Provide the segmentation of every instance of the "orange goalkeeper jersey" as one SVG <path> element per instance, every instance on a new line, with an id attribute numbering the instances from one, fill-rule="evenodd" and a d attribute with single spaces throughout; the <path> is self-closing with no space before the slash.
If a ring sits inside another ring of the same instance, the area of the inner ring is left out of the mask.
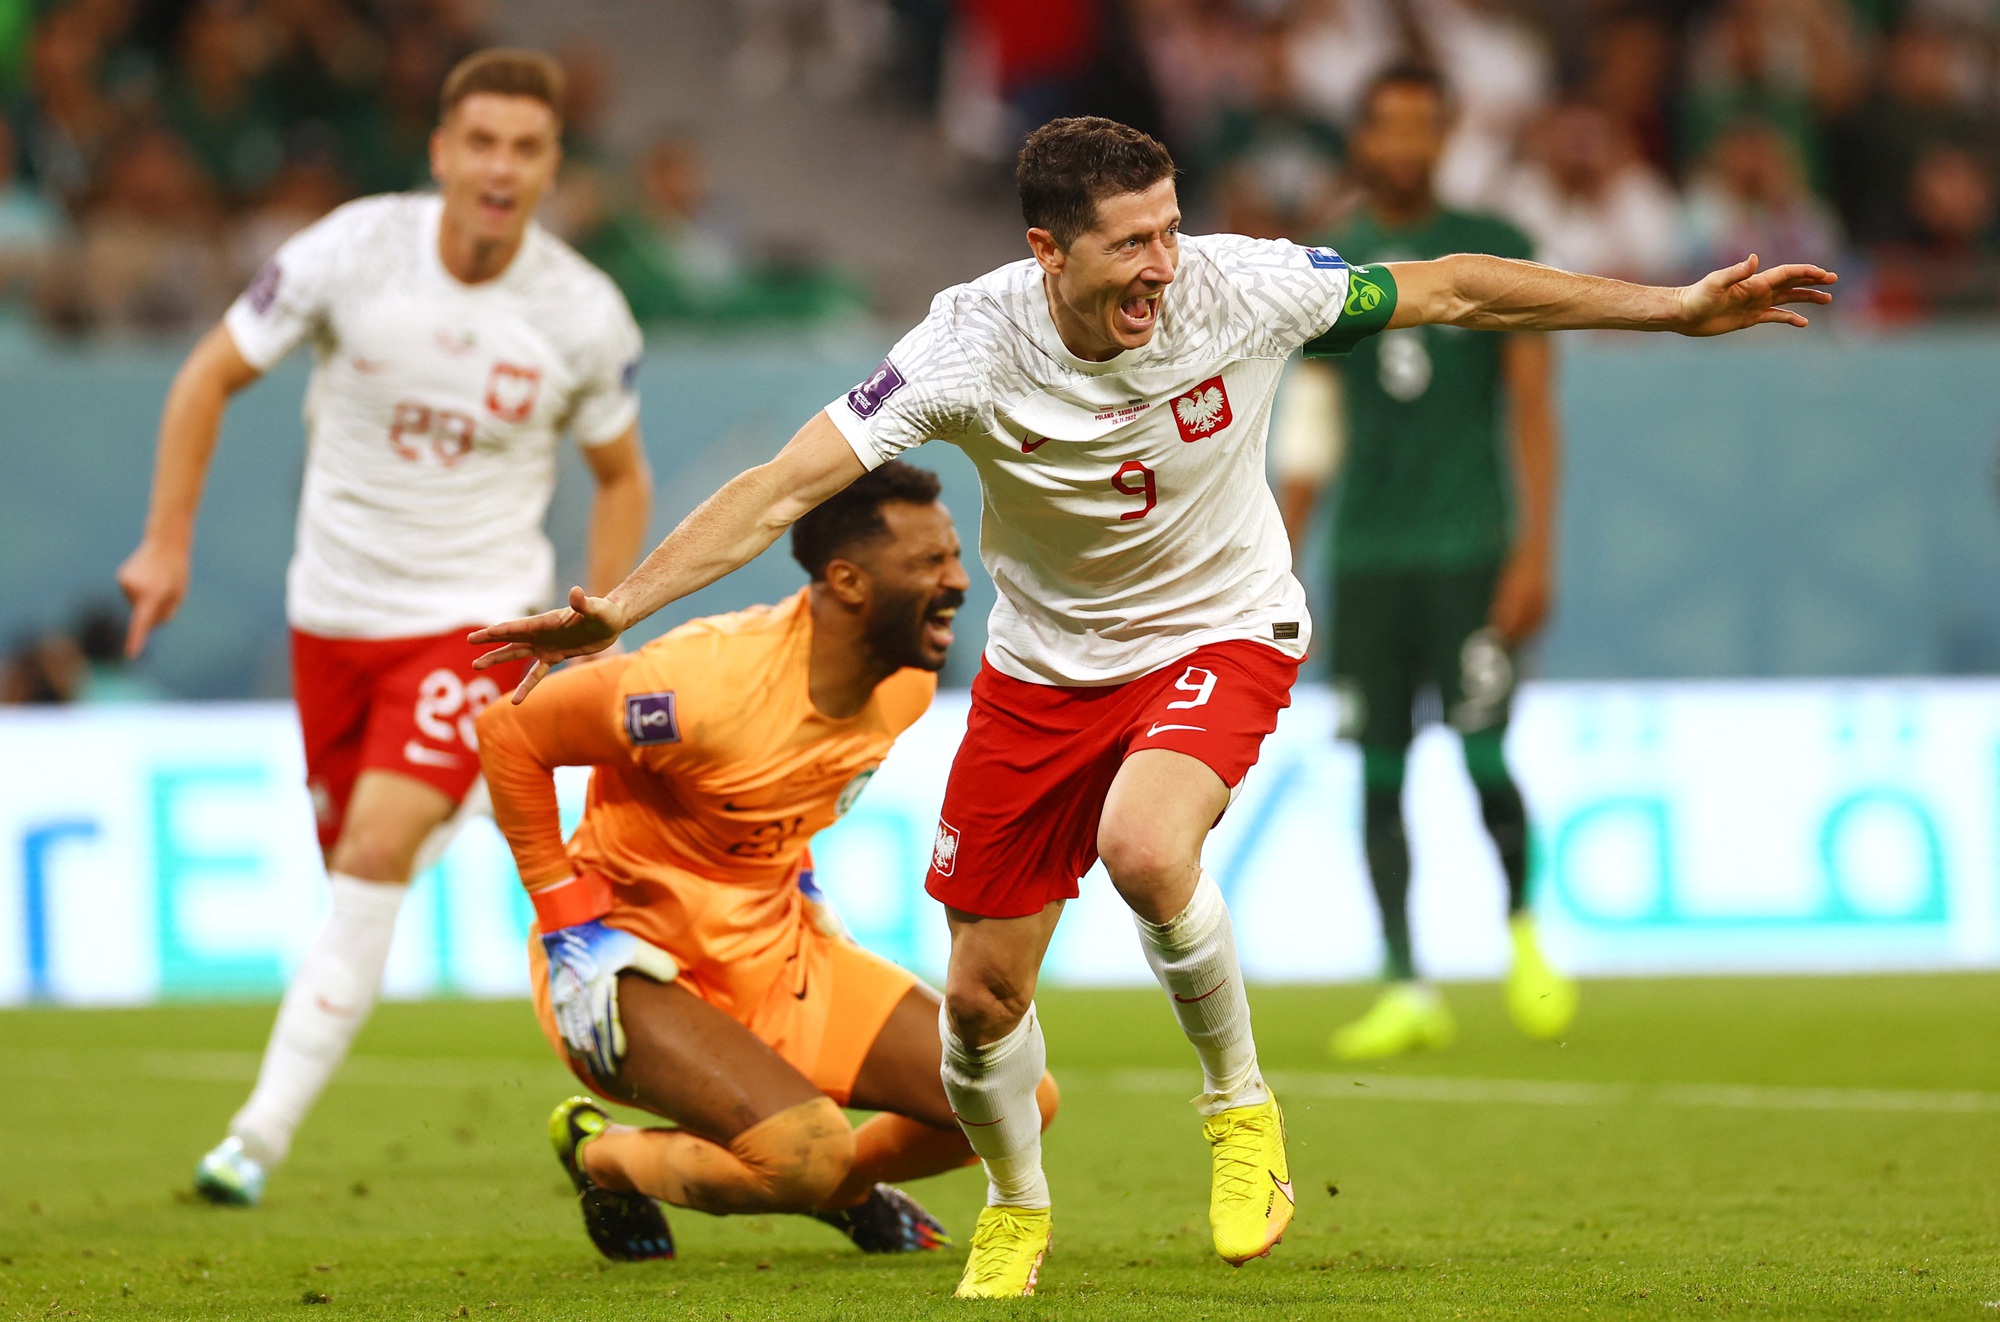
<path id="1" fill-rule="evenodd" d="M 631 654 L 557 671 L 524 704 L 494 703 L 479 718 L 480 751 L 496 817 L 530 890 L 579 874 L 598 874 L 613 888 L 614 908 L 606 921 L 667 949 L 688 972 L 755 963 L 793 951 L 806 911 L 796 880 L 811 838 L 845 812 L 899 735 L 925 712 L 937 687 L 934 674 L 906 668 L 882 682 L 857 716 L 834 721 L 814 709 L 808 688 L 812 617 L 807 589 L 782 603 L 689 622 Z M 582 823 L 566 846 L 561 834 L 552 773 L 561 764 L 595 767 Z"/>

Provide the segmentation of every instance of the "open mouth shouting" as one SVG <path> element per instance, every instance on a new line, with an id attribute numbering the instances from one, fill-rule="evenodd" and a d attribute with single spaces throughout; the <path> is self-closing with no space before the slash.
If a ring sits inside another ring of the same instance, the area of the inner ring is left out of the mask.
<path id="1" fill-rule="evenodd" d="M 512 218 L 519 205 L 519 197 L 513 192 L 495 189 L 483 189 L 478 195 L 477 200 L 480 216 L 489 222 L 497 224 L 504 223 Z"/>
<path id="2" fill-rule="evenodd" d="M 952 625 L 959 608 L 959 602 L 955 600 L 948 604 L 935 604 L 926 612 L 922 628 L 923 637 L 926 645 L 940 653 L 947 651 L 955 637 Z M 959 594 L 950 594 L 955 598 Z"/>
<path id="3" fill-rule="evenodd" d="M 1119 304 L 1115 316 L 1116 326 L 1122 338 L 1142 339 L 1150 335 L 1158 320 L 1160 299 L 1163 290 L 1155 290 L 1149 294 L 1135 294 L 1127 297 Z"/>

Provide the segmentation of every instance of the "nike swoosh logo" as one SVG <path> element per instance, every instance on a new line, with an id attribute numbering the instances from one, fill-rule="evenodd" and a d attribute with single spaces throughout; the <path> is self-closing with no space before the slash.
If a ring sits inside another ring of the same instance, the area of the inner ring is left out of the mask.
<path id="1" fill-rule="evenodd" d="M 1000 1123 L 1006 1118 L 1003 1116 L 987 1122 L 973 1122 L 953 1111 L 954 1118 L 963 1126 L 976 1127 L 989 1127 Z"/>
<path id="2" fill-rule="evenodd" d="M 796 1000 L 803 1001 L 807 995 L 809 983 L 809 980 L 802 980 L 799 990 L 793 994 Z"/>
<path id="3" fill-rule="evenodd" d="M 1274 1185 L 1295 1207 L 1296 1201 L 1292 1182 L 1288 1180 L 1279 1180 L 1274 1170 L 1270 1175 Z"/>
<path id="4" fill-rule="evenodd" d="M 1173 1001 L 1184 1004 L 1193 1004 L 1201 1002 L 1214 994 L 1227 984 L 1227 979 L 1225 978 L 1207 991 L 1191 998 L 1181 996 L 1177 993 L 1173 994 Z"/>
<path id="5" fill-rule="evenodd" d="M 1206 727 L 1183 724 L 1165 724 L 1155 723 L 1147 732 L 1147 738 L 1164 731 L 1182 730 L 1206 732 Z"/>
<path id="6" fill-rule="evenodd" d="M 406 742 L 402 751 L 406 760 L 415 764 L 441 767 L 454 767 L 459 764 L 457 756 L 440 750 L 432 749 L 413 739 Z"/>
<path id="7" fill-rule="evenodd" d="M 1032 444 L 1025 438 L 1022 442 L 1022 453 L 1031 454 L 1048 442 L 1049 437 L 1042 437 L 1034 440 Z"/>
<path id="8" fill-rule="evenodd" d="M 322 996 L 315 994 L 314 1001 L 317 1007 L 325 1013 L 342 1018 L 353 1018 L 358 1012 L 358 1008 L 337 1006 Z"/>

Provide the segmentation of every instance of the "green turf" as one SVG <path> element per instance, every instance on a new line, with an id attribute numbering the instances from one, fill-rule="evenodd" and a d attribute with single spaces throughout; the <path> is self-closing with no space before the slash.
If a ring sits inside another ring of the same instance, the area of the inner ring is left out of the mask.
<path id="1" fill-rule="evenodd" d="M 1588 986 L 1583 1019 L 1564 1046 L 1532 1046 L 1511 1033 L 1492 987 L 1450 988 L 1462 1035 L 1453 1051 L 1345 1079 L 1319 1052 L 1328 1028 L 1363 1005 L 1365 989 L 1271 988 L 1254 997 L 1265 1060 L 1287 1097 L 1300 1216 L 1274 1258 L 1231 1271 L 1206 1246 L 1204 1152 L 1187 1098 L 1198 1081 L 1155 993 L 1051 993 L 1041 1004 L 1066 1106 L 1047 1143 L 1059 1235 L 1036 1301 L 999 1311 L 1034 1317 L 1613 1316 L 1995 1316 L 2000 1287 L 2000 977 L 1614 982 Z M 548 1108 L 570 1088 L 517 1003 L 385 1006 L 257 1212 L 223 1211 L 188 1201 L 185 1177 L 243 1094 L 271 1013 L 268 1006 L 0 1014 L 0 1316 L 710 1318 L 962 1318 L 947 1296 L 959 1256 L 864 1260 L 825 1228 L 794 1218 L 719 1220 L 677 1213 L 678 1262 L 609 1266 L 590 1250 L 541 1129 Z M 953 1228 L 965 1230 L 980 1198 L 977 1177 L 966 1171 L 915 1188 Z"/>

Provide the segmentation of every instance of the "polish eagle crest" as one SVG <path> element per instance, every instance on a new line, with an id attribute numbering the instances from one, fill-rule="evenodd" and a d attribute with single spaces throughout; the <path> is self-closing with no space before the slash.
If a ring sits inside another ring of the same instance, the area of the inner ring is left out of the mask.
<path id="1" fill-rule="evenodd" d="M 1172 412 L 1183 441 L 1191 443 L 1226 428 L 1231 423 L 1231 409 L 1222 378 L 1217 376 L 1203 381 L 1172 401 Z"/>

